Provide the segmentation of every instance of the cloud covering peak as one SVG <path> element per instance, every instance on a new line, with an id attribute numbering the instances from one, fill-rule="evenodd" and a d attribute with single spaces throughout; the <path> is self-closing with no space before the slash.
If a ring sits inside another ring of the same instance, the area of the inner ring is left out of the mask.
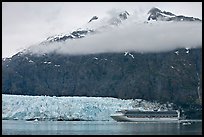
<path id="1" fill-rule="evenodd" d="M 126 21 L 125 19 L 120 25 L 116 27 L 112 27 L 102 31 L 99 33 L 95 33 L 79 39 L 74 39 L 60 42 L 50 43 L 46 43 L 33 46 L 29 47 L 29 51 L 36 54 L 41 54 L 53 52 L 61 54 L 79 55 L 80 54 L 93 54 L 111 52 L 122 52 L 126 51 L 143 52 L 160 52 L 170 50 L 177 48 L 184 48 L 186 47 L 191 48 L 202 47 L 202 22 L 184 22 L 186 21 L 178 22 L 157 21 L 141 22 L 136 22 L 137 18 L 133 18 L 139 15 L 132 15 L 132 17 L 128 17 Z M 98 21 L 96 19 L 95 23 Z"/>

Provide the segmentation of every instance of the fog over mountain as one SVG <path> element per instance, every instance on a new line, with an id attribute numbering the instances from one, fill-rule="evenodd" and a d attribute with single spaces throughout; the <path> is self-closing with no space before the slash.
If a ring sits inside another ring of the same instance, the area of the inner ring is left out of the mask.
<path id="1" fill-rule="evenodd" d="M 124 99 L 142 99 L 150 101 L 157 101 L 163 103 L 171 102 L 175 104 L 174 109 L 181 109 L 188 118 L 201 118 L 202 114 L 202 41 L 202 20 L 194 17 L 189 17 L 186 15 L 179 15 L 167 11 L 163 11 L 157 8 L 151 8 L 148 13 L 143 13 L 139 12 L 131 13 L 125 10 L 113 10 L 109 12 L 109 16 L 103 18 L 98 15 L 93 15 L 80 27 L 72 31 L 50 36 L 39 44 L 33 45 L 9 58 L 2 58 L 2 94 L 25 95 L 72 96 L 105 97 L 112 97 Z"/>
<path id="2" fill-rule="evenodd" d="M 48 37 L 53 35 L 71 31 L 80 27 L 85 23 L 89 23 L 88 22 L 93 16 L 97 16 L 99 20 L 94 20 L 91 23 L 97 22 L 101 19 L 107 16 L 107 11 L 113 8 L 127 10 L 130 15 L 128 18 L 128 21 L 133 15 L 133 14 L 137 17 L 143 14 L 147 16 L 148 11 L 154 6 L 158 7 L 161 11 L 169 11 L 177 15 L 181 15 L 193 17 L 202 19 L 202 2 L 38 2 L 16 2 L 3 2 L 2 5 L 2 58 L 6 57 L 10 57 L 25 48 L 29 47 L 30 45 L 38 43 L 44 40 Z"/>
<path id="3" fill-rule="evenodd" d="M 30 52 L 38 54 L 42 54 L 47 53 L 54 52 L 62 54 L 69 54 L 73 55 L 80 54 L 90 54 L 112 52 L 122 52 L 126 51 L 147 52 L 156 52 L 167 51 L 172 50 L 178 48 L 194 48 L 202 46 L 202 22 L 195 22 L 183 21 L 179 22 L 169 21 L 147 21 L 147 14 L 143 14 L 146 16 L 141 17 L 135 13 L 130 15 L 127 11 L 125 18 L 121 18 L 120 22 L 115 27 L 113 24 L 113 19 L 119 19 L 114 17 L 120 12 L 112 10 L 113 11 L 109 12 L 111 16 L 106 18 L 100 19 L 100 17 L 95 16 L 96 19 L 84 25 L 85 29 L 91 29 L 97 32 L 93 35 L 87 35 L 83 38 L 75 40 L 67 40 L 62 42 L 46 43 L 31 46 L 29 49 Z M 110 26 L 110 22 L 112 23 Z"/>
<path id="4" fill-rule="evenodd" d="M 50 47 L 40 45 L 31 48 L 31 51 L 38 54 L 53 52 L 54 51 L 58 53 L 67 54 L 91 54 L 95 53 L 114 52 L 132 51 L 145 52 L 157 52 L 170 50 L 180 48 L 191 47 L 189 48 L 201 47 L 202 43 L 202 23 L 180 23 L 176 23 L 154 24 L 151 25 L 147 24 L 141 24 L 137 25 L 133 24 L 121 27 L 122 28 L 117 28 L 108 32 L 104 32 L 99 34 L 88 36 L 82 39 L 75 41 L 68 41 L 61 43 L 54 43 L 48 46 Z"/>

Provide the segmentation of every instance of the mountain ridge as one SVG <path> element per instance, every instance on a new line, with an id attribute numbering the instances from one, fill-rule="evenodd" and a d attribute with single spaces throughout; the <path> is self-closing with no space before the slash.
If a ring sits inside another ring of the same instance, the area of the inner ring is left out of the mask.
<path id="1" fill-rule="evenodd" d="M 47 44 L 55 42 L 63 42 L 69 40 L 74 40 L 79 38 L 83 38 L 87 36 L 87 35 L 91 35 L 99 32 L 105 28 L 107 28 L 105 30 L 111 29 L 111 26 L 119 26 L 131 16 L 133 16 L 125 10 L 120 10 L 122 11 L 117 11 L 115 14 L 110 16 L 109 19 L 105 20 L 104 22 L 100 22 L 99 18 L 98 16 L 94 16 L 89 20 L 87 24 L 85 24 L 84 28 L 79 28 L 67 33 L 54 35 L 49 37 L 44 41 L 39 44 Z M 197 18 L 189 17 L 182 15 L 178 15 L 178 16 L 170 12 L 166 11 L 162 11 L 159 9 L 155 7 L 152 7 L 148 12 L 148 17 L 144 20 L 142 21 L 145 23 L 154 23 L 151 21 L 170 21 L 181 22 L 185 21 L 190 22 L 200 22 L 203 21 Z M 95 23 L 96 26 L 92 26 L 92 23 Z"/>
<path id="2" fill-rule="evenodd" d="M 202 83 L 202 56 L 202 44 L 201 47 L 193 48 L 179 48 L 168 51 L 155 53 L 145 53 L 133 51 L 127 51 L 115 53 L 107 53 L 80 55 L 71 55 L 51 53 L 47 53 L 37 56 L 31 52 L 20 52 L 9 58 L 2 59 L 2 94 L 37 95 L 62 96 L 101 96 L 123 98 L 123 99 L 140 98 L 152 101 L 167 102 L 172 102 L 176 104 L 177 108 L 182 107 L 186 111 L 186 115 L 190 118 L 196 118 L 201 116 L 202 112 Z M 58 37 L 54 37 L 48 38 L 45 44 L 51 40 L 55 42 L 62 42 L 65 40 L 75 40 L 84 38 L 87 34 L 94 34 L 96 30 L 86 29 L 77 29 L 67 35 L 62 35 Z M 111 18 L 112 25 L 115 27 L 123 21 L 129 18 L 128 12 L 123 12 L 113 19 Z M 165 14 L 174 15 L 169 12 L 164 12 Z M 99 19 L 90 21 L 89 23 L 93 23 Z M 156 12 L 160 12 L 158 9 Z"/>
<path id="3" fill-rule="evenodd" d="M 198 21 L 200 22 L 201 20 L 199 18 L 189 17 L 181 15 L 176 15 L 170 12 L 162 11 L 159 9 L 155 7 L 153 7 L 153 8 L 149 10 L 148 14 L 150 14 L 148 18 L 148 20 L 164 21 Z"/>

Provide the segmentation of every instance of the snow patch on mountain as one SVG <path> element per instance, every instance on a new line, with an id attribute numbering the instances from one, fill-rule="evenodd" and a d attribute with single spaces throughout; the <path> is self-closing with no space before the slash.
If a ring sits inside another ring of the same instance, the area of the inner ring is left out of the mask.
<path id="1" fill-rule="evenodd" d="M 33 63 L 35 61 L 29 60 L 30 63 Z"/>
<path id="2" fill-rule="evenodd" d="M 185 48 L 186 50 L 187 55 L 190 51 L 190 48 L 186 47 L 188 48 Z"/>
<path id="3" fill-rule="evenodd" d="M 179 51 L 177 51 L 173 52 L 177 55 L 179 55 Z"/>
<path id="4" fill-rule="evenodd" d="M 130 53 L 126 51 L 124 54 L 124 56 L 130 55 L 128 56 L 131 56 L 134 60 L 134 55 L 133 55 Z"/>
<path id="5" fill-rule="evenodd" d="M 155 7 L 153 7 L 153 8 L 149 10 L 148 14 L 149 14 L 148 20 L 164 21 L 196 21 L 200 22 L 201 20 L 197 18 L 189 17 L 181 15 L 176 16 L 176 15 L 170 12 L 162 11 L 159 9 Z"/>

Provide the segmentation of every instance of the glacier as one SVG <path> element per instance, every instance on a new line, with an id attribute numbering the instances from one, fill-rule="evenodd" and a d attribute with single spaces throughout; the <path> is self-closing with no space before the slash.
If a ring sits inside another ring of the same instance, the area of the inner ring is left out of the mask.
<path id="1" fill-rule="evenodd" d="M 61 120 L 75 120 L 98 121 L 110 121 L 114 120 L 109 116 L 119 110 L 124 109 L 129 109 L 152 110 L 163 110 L 172 109 L 172 103 L 162 104 L 156 102 L 152 102 L 141 99 L 121 99 L 110 97 L 96 97 L 74 96 L 65 96 L 61 97 L 51 96 L 36 96 L 20 95 L 16 95 L 2 94 L 2 119 L 5 120 L 54 120 L 52 121 Z"/>

